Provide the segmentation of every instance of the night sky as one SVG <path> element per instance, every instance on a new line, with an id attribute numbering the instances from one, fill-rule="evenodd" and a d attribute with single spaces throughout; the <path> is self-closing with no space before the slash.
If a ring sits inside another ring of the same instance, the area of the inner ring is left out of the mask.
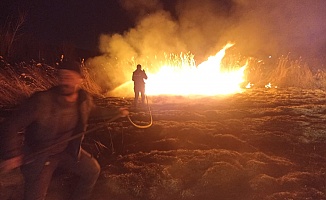
<path id="1" fill-rule="evenodd" d="M 122 8 L 116 0 L 94 0 L 90 1 L 78 0 L 74 1 L 56 0 L 47 1 L 41 0 L 26 1 L 24 0 L 1 0 L 1 22 L 2 24 L 11 17 L 17 16 L 17 13 L 25 11 L 27 14 L 26 21 L 21 32 L 25 32 L 31 33 L 34 37 L 43 41 L 51 45 L 57 45 L 63 42 L 69 42 L 75 44 L 77 48 L 92 49 L 96 49 L 98 45 L 98 36 L 102 33 L 120 33 L 126 30 L 134 24 L 131 18 Z"/>
<path id="2" fill-rule="evenodd" d="M 247 56 L 280 56 L 290 52 L 294 55 L 325 59 L 326 47 L 326 1 L 322 0 L 238 0 L 95 0 L 88 1 L 84 0 L 73 0 L 69 1 L 63 0 L 1 0 L 0 24 L 2 27 L 6 20 L 18 16 L 19 10 L 27 13 L 26 21 L 20 32 L 31 35 L 36 39 L 48 45 L 59 45 L 65 42 L 73 44 L 78 48 L 92 51 L 96 50 L 113 55 L 119 51 L 123 52 L 131 52 L 136 57 L 144 56 L 149 53 L 157 54 L 164 47 L 164 51 L 180 52 L 182 51 L 194 53 L 197 57 L 207 58 L 207 56 L 214 54 L 229 41 L 236 43 L 236 48 L 243 54 Z M 110 42 L 103 42 L 100 37 L 104 34 L 110 38 Z M 122 47 L 113 46 L 122 41 L 126 44 Z M 110 36 L 114 34 L 120 34 L 120 38 Z"/>

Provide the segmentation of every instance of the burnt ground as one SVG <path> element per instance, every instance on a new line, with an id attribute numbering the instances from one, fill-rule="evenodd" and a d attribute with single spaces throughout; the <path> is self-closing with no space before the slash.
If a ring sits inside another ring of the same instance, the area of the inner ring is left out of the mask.
<path id="1" fill-rule="evenodd" d="M 184 199 L 261 200 L 296 199 L 326 199 L 326 147 L 325 143 L 326 135 L 326 101 L 325 92 L 321 90 L 306 90 L 295 88 L 287 89 L 254 89 L 228 96 L 206 97 L 194 97 L 162 96 L 148 97 L 149 105 L 153 119 L 153 126 L 145 129 L 133 127 L 126 117 L 109 124 L 108 128 L 104 128 L 86 136 L 83 146 L 97 158 L 103 169 L 96 186 L 92 200 L 108 199 L 123 200 L 153 199 L 158 200 Z M 23 184 L 19 168 L 9 173 L 0 176 L 0 200 L 21 199 Z M 48 200 L 65 199 L 72 189 L 77 178 L 71 175 L 57 170 L 49 189 Z M 138 125 L 145 125 L 149 123 L 150 117 L 147 107 L 135 109 L 131 108 L 130 118 Z M 107 98 L 96 101 L 101 106 L 109 105 L 114 107 L 131 106 L 132 98 Z M 90 128 L 100 125 L 102 120 L 90 119 Z"/>

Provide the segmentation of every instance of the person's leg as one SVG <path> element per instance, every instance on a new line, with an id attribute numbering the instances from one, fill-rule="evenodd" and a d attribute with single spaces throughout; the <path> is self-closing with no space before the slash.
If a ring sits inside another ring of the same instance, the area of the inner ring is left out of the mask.
<path id="1" fill-rule="evenodd" d="M 139 94 L 139 90 L 136 86 L 134 89 L 135 96 L 134 101 L 134 105 L 136 106 L 138 102 Z"/>
<path id="2" fill-rule="evenodd" d="M 52 178 L 53 173 L 57 166 L 58 162 L 56 161 L 51 161 L 43 159 L 42 159 L 35 161 L 26 165 L 21 166 L 21 171 L 23 175 L 25 183 L 24 186 L 24 200 L 44 200 L 46 196 L 47 191 Z"/>
<path id="3" fill-rule="evenodd" d="M 93 158 L 90 154 L 83 150 L 81 152 L 80 158 L 77 162 L 72 156 L 71 158 L 68 154 L 66 159 L 59 165 L 67 169 L 75 174 L 80 177 L 80 179 L 70 199 L 73 200 L 80 200 L 89 199 L 92 191 L 99 176 L 100 170 L 100 166 L 95 158 Z"/>
<path id="4" fill-rule="evenodd" d="M 142 87 L 140 93 L 141 91 L 141 96 L 142 104 L 145 104 L 145 86 Z"/>

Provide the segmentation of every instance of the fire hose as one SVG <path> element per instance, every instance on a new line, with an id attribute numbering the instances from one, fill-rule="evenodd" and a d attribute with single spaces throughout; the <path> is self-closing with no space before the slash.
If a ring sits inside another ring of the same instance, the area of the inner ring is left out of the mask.
<path id="1" fill-rule="evenodd" d="M 27 164 L 34 161 L 36 159 L 44 154 L 45 154 L 50 150 L 59 145 L 61 145 L 72 140 L 82 137 L 87 134 L 91 133 L 107 126 L 108 124 L 109 123 L 114 121 L 121 117 L 120 115 L 116 115 L 108 120 L 104 123 L 97 126 L 88 130 L 81 132 L 66 139 L 53 144 L 41 150 L 31 154 L 27 155 L 23 158 L 23 162 L 20 164 Z M 150 123 L 147 125 L 138 125 L 132 121 L 129 115 L 127 115 L 127 117 L 131 124 L 136 127 L 144 129 L 145 128 L 149 128 L 152 124 L 153 120 L 152 119 L 152 115 L 148 105 L 148 101 L 147 99 L 148 112 L 149 110 L 150 118 Z M 2 161 L 4 162 L 0 162 L 0 175 L 4 170 L 3 169 L 7 167 L 7 165 L 6 161 Z M 16 166 L 14 167 L 18 167 L 20 166 Z"/>
<path id="2" fill-rule="evenodd" d="M 146 97 L 146 103 L 148 111 L 150 117 L 150 121 L 148 125 L 138 125 L 132 121 L 132 120 L 129 115 L 127 117 L 131 124 L 136 127 L 138 128 L 145 129 L 150 127 L 151 126 L 152 126 L 153 121 L 151 112 L 148 102 L 147 94 L 145 97 Z"/>
<path id="3" fill-rule="evenodd" d="M 53 148 L 68 142 L 75 139 L 82 137 L 85 135 L 100 129 L 107 126 L 108 124 L 109 123 L 114 121 L 121 117 L 120 115 L 116 115 L 104 123 L 88 130 L 81 132 L 66 139 L 62 140 L 36 152 L 28 155 L 24 156 L 22 163 L 20 163 L 20 165 L 25 164 L 32 162 L 39 157 L 40 157 L 44 154 L 46 154 L 49 150 L 53 149 Z M 2 161 L 0 164 L 0 174 L 4 171 L 8 171 L 3 169 L 7 168 L 7 162 L 6 161 Z M 20 166 L 16 166 L 14 167 L 18 167 Z"/>

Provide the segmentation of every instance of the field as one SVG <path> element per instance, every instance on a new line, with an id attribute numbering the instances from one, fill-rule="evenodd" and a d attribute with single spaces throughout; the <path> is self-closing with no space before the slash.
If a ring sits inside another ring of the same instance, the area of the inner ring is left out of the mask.
<path id="1" fill-rule="evenodd" d="M 104 125 L 108 119 L 89 119 L 89 130 L 102 127 L 86 135 L 81 145 L 99 161 L 102 169 L 91 199 L 96 200 L 293 200 L 326 200 L 326 123 L 326 73 L 324 53 L 325 49 L 325 28 L 320 20 L 325 18 L 321 1 L 317 1 L 311 6 L 308 2 L 290 1 L 222 1 L 119 1 L 122 7 L 111 12 L 103 12 L 93 6 L 97 3 L 83 7 L 83 2 L 51 5 L 47 3 L 26 3 L 11 1 L 20 6 L 18 12 L 4 11 L 4 16 L 9 13 L 0 28 L 0 123 L 25 99 L 36 91 L 45 90 L 57 84 L 57 67 L 62 60 L 79 58 L 84 76 L 83 88 L 93 95 L 98 106 L 115 108 L 128 106 L 131 118 L 122 118 Z M 24 181 L 19 168 L 6 173 L 0 173 L 0 200 L 19 200 L 23 198 Z M 46 200 L 67 200 L 79 178 L 58 168 L 53 177 Z M 131 75 L 137 64 L 141 64 L 149 77 L 146 87 L 148 95 L 148 103 L 144 106 L 136 108 L 132 106 L 133 98 Z M 95 53 L 82 45 L 97 39 Z M 105 19 L 104 31 L 95 33 L 101 18 Z M 80 42 L 72 42 L 84 34 L 90 29 L 92 33 Z M 221 93 L 213 93 L 213 89 L 226 89 L 229 95 L 216 95 Z M 211 55 L 226 41 L 235 41 L 227 44 L 215 56 Z M 192 90 L 198 89 L 195 97 L 187 94 L 186 88 Z M 71 33 L 64 36 L 59 33 L 76 29 L 77 36 Z M 131 17 L 125 28 L 123 18 L 126 13 Z M 127 11 L 116 17 L 106 17 L 119 11 Z M 231 84 L 244 91 L 229 90 Z M 51 41 L 45 41 L 41 36 L 43 31 Z M 176 86 L 180 86 L 176 93 L 170 93 Z M 68 5 L 75 5 L 67 13 Z M 90 27 L 84 19 L 92 21 Z M 69 20 L 78 20 L 70 25 Z M 110 27 L 111 22 L 118 27 Z M 60 22 L 56 27 L 52 22 Z M 224 76 L 229 73 L 236 76 Z M 111 4 L 116 1 L 106 1 Z M 202 93 L 204 89 L 209 93 Z"/>
<path id="2" fill-rule="evenodd" d="M 156 199 L 234 199 L 249 200 L 272 199 L 326 199 L 325 152 L 325 124 L 326 102 L 325 91 L 294 88 L 285 89 L 252 89 L 246 90 L 242 93 L 225 96 L 206 97 L 148 96 L 148 103 L 153 119 L 153 124 L 150 128 L 142 129 L 133 127 L 126 117 L 110 124 L 108 129 L 102 129 L 85 137 L 84 148 L 96 155 L 103 169 L 95 189 L 93 199 Z M 1 177 L 0 192 L 1 199 L 20 199 L 23 185 L 19 170 L 15 170 Z M 57 173 L 52 182 L 47 199 L 64 199 L 76 179 L 68 174 Z M 131 109 L 130 118 L 137 124 L 147 125 L 150 120 L 150 114 L 146 107 L 142 109 Z M 131 106 L 132 98 L 111 98 L 97 99 L 98 106 L 109 105 L 114 107 Z M 90 128 L 94 127 L 103 122 L 98 120 L 91 120 Z"/>

